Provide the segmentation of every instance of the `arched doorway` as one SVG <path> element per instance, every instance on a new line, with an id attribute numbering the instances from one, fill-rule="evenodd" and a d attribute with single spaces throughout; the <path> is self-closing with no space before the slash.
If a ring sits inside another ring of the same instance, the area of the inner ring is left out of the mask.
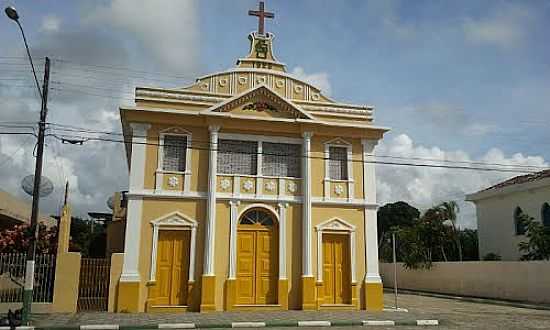
<path id="1" fill-rule="evenodd" d="M 267 210 L 260 208 L 254 208 L 245 212 L 239 220 L 237 231 L 237 304 L 242 305 L 258 304 L 261 305 L 277 303 L 277 280 L 278 276 L 277 263 L 278 256 L 277 231 L 275 216 Z"/>

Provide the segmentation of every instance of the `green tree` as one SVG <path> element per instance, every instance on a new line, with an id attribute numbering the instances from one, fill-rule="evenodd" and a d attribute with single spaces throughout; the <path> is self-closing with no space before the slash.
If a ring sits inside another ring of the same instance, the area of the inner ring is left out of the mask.
<path id="1" fill-rule="evenodd" d="M 461 243 L 459 230 L 457 226 L 457 214 L 460 212 L 458 204 L 454 201 L 447 201 L 439 204 L 436 208 L 439 213 L 442 221 L 449 221 L 451 225 L 453 239 L 456 245 L 458 252 L 458 260 L 461 261 L 463 260 L 462 244 Z"/>
<path id="2" fill-rule="evenodd" d="M 377 222 L 379 255 L 382 260 L 391 261 L 392 259 L 392 254 L 391 235 L 392 231 L 396 231 L 414 226 L 420 215 L 420 212 L 414 207 L 403 201 L 399 201 L 394 203 L 389 203 L 379 208 L 377 214 L 378 220 Z"/>
<path id="3" fill-rule="evenodd" d="M 540 222 L 536 221 L 531 217 L 525 213 L 521 212 L 518 216 L 518 220 L 524 223 L 526 230 L 526 235 L 527 241 L 518 243 L 519 250 L 523 253 L 521 260 L 550 260 L 550 227 L 545 226 Z"/>

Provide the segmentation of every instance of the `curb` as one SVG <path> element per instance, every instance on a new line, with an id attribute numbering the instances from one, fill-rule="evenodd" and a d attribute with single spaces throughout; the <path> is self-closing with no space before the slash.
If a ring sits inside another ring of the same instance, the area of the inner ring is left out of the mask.
<path id="1" fill-rule="evenodd" d="M 262 321 L 256 322 L 252 321 L 242 322 L 218 323 L 208 323 L 204 324 L 196 323 L 174 323 L 141 325 L 131 325 L 103 324 L 72 326 L 58 326 L 44 327 L 22 326 L 14 328 L 17 330 L 131 330 L 140 329 L 144 330 L 163 329 L 196 329 L 219 328 L 251 328 L 274 327 L 313 327 L 318 328 L 322 327 L 343 326 L 438 326 L 440 321 L 433 319 L 429 320 L 394 321 L 390 320 L 340 320 L 330 321 L 326 320 L 304 321 L 272 321 L 266 322 Z M 0 330 L 10 330 L 10 327 L 0 327 Z"/>

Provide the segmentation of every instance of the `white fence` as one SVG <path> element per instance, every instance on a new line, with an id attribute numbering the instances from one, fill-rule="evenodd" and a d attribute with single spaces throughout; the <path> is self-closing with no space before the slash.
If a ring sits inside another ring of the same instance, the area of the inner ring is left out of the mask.
<path id="1" fill-rule="evenodd" d="M 454 295 L 542 303 L 550 303 L 550 261 L 520 261 L 516 262 L 498 261 L 473 261 L 469 262 L 436 262 L 430 270 L 407 270 L 401 263 L 397 263 L 397 288 Z M 380 263 L 380 271 L 384 282 L 384 286 L 393 287 L 393 263 Z"/>
<path id="2" fill-rule="evenodd" d="M 6 254 L 0 254 L 0 303 L 11 303 L 22 302 L 23 298 L 23 283 L 25 275 L 26 254 L 22 253 L 10 253 Z M 43 303 L 52 302 L 53 296 L 53 290 L 55 270 L 55 255 L 45 254 L 37 254 L 35 262 L 35 271 L 34 282 L 33 301 Z"/>

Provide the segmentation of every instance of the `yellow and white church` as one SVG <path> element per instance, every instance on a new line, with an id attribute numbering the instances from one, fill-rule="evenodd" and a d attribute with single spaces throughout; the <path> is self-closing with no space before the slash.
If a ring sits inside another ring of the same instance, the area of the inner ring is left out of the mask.
<path id="1" fill-rule="evenodd" d="M 116 311 L 139 312 L 165 311 L 280 310 L 298 309 L 307 310 L 382 310 L 383 292 L 378 263 L 377 236 L 377 211 L 374 148 L 388 129 L 373 124 L 373 107 L 336 102 L 323 95 L 319 89 L 287 73 L 285 65 L 276 59 L 273 52 L 273 34 L 263 32 L 263 18 L 274 16 L 261 9 L 250 13 L 260 17 L 259 30 L 249 35 L 250 50 L 247 56 L 238 60 L 235 68 L 198 78 L 191 86 L 179 89 L 136 87 L 135 106 L 122 106 L 120 111 L 129 168 L 129 186 L 123 260 L 120 277 L 116 279 Z"/>

